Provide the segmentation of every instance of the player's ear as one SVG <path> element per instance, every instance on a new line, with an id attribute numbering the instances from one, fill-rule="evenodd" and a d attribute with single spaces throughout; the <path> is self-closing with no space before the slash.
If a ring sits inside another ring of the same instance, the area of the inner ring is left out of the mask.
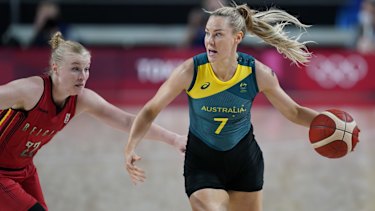
<path id="1" fill-rule="evenodd" d="M 56 63 L 53 63 L 51 67 L 52 68 L 52 72 L 56 73 L 58 69 L 58 67 Z"/>
<path id="2" fill-rule="evenodd" d="M 235 40 L 236 44 L 238 44 L 242 41 L 244 34 L 242 31 L 240 31 L 236 33 L 235 36 Z"/>

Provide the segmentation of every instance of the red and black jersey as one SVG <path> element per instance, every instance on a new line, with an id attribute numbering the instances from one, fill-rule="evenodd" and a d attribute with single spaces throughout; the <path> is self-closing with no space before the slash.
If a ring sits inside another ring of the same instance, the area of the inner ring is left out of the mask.
<path id="1" fill-rule="evenodd" d="M 44 83 L 44 90 L 42 95 L 35 107 L 29 111 L 13 109 L 0 110 L 0 167 L 17 169 L 19 168 L 23 168 L 32 162 L 33 158 L 40 148 L 51 140 L 59 131 L 63 129 L 70 120 L 75 115 L 77 96 L 71 96 L 67 99 L 63 108 L 58 108 L 52 98 L 52 82 L 50 77 L 46 75 L 47 76 L 42 76 Z"/>

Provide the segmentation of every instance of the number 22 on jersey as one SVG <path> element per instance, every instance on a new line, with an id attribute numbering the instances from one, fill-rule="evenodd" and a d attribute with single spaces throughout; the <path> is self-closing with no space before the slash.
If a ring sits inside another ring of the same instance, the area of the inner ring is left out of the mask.
<path id="1" fill-rule="evenodd" d="M 42 142 L 38 142 L 34 143 L 30 141 L 29 140 L 26 144 L 26 149 L 24 150 L 23 151 L 20 156 L 23 157 L 32 157 L 37 149 L 38 149 L 41 143 Z"/>

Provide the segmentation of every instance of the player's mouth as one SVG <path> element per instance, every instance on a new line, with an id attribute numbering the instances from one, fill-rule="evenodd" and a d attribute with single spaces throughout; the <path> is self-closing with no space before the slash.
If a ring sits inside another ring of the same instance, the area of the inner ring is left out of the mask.
<path id="1" fill-rule="evenodd" d="M 208 52 L 209 56 L 213 56 L 217 54 L 218 52 L 217 51 L 212 49 L 208 49 Z"/>
<path id="2" fill-rule="evenodd" d="M 84 87 L 84 84 L 76 84 L 75 87 L 80 88 Z"/>

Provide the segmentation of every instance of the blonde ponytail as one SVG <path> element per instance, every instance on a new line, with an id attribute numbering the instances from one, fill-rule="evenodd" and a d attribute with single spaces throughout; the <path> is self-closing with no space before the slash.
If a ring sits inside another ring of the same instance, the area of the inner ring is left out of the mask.
<path id="1" fill-rule="evenodd" d="M 264 11 L 251 10 L 246 4 L 238 5 L 233 2 L 233 6 L 224 6 L 214 11 L 207 11 L 210 15 L 217 16 L 227 17 L 231 26 L 232 26 L 235 32 L 242 31 L 246 36 L 246 32 L 257 36 L 267 43 L 275 47 L 277 51 L 289 59 L 294 63 L 298 65 L 300 64 L 304 65 L 309 62 L 312 55 L 313 54 L 307 49 L 306 44 L 310 42 L 299 42 L 300 35 L 297 37 L 290 37 L 285 33 L 284 28 L 286 26 L 292 24 L 304 30 L 310 26 L 301 23 L 298 19 L 282 10 L 276 9 L 271 9 Z"/>
<path id="2" fill-rule="evenodd" d="M 50 45 L 52 49 L 53 50 L 57 49 L 60 44 L 61 43 L 65 41 L 63 38 L 62 33 L 58 31 L 59 32 L 57 32 L 54 34 L 53 35 L 49 42 Z"/>
<path id="3" fill-rule="evenodd" d="M 284 30 L 285 26 L 292 24 L 304 30 L 310 26 L 303 24 L 296 18 L 284 11 L 276 9 L 272 9 L 262 12 L 253 10 L 252 26 L 249 32 L 257 36 L 263 40 L 267 43 L 275 47 L 278 52 L 282 54 L 289 59 L 294 63 L 298 65 L 300 64 L 304 65 L 309 62 L 312 55 L 312 53 L 307 49 L 306 45 L 310 41 L 304 42 L 300 42 L 299 40 L 302 34 L 296 37 L 288 37 Z"/>

